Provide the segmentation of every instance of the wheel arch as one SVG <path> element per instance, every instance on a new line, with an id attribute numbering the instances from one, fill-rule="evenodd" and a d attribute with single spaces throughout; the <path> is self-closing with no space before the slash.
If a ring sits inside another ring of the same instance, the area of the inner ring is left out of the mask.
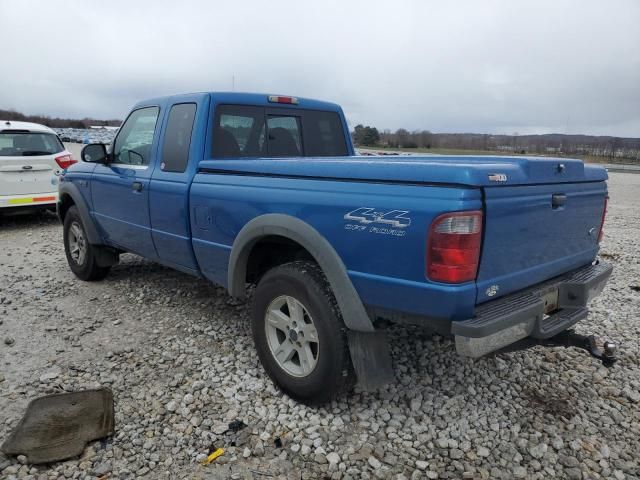
<path id="1" fill-rule="evenodd" d="M 61 222 L 64 223 L 64 219 L 68 210 L 72 206 L 76 206 L 83 223 L 88 239 L 91 244 L 103 244 L 102 238 L 90 214 L 89 209 L 83 196 L 76 185 L 68 182 L 60 185 L 57 207 L 57 213 Z"/>
<path id="2" fill-rule="evenodd" d="M 241 230 L 234 241 L 229 261 L 228 272 L 228 289 L 230 294 L 235 297 L 242 298 L 246 297 L 246 278 L 248 263 L 252 250 L 260 240 L 270 236 L 284 237 L 296 243 L 306 250 L 320 267 L 327 278 L 342 314 L 346 326 L 352 330 L 364 332 L 373 332 L 374 328 L 364 306 L 347 273 L 347 269 L 338 254 L 328 241 L 314 228 L 300 219 L 285 214 L 265 214 L 250 221 Z"/>

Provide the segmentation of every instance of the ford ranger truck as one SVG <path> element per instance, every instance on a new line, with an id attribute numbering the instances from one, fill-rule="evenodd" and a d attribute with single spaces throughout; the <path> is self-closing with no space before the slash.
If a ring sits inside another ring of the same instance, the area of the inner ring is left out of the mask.
<path id="1" fill-rule="evenodd" d="M 602 290 L 613 268 L 597 259 L 607 203 L 606 170 L 574 159 L 490 156 L 356 156 L 342 109 L 335 104 L 287 96 L 235 93 L 200 93 L 152 99 L 138 103 L 125 120 L 109 150 L 102 143 L 84 146 L 82 160 L 61 175 L 57 208 L 64 227 L 64 248 L 71 271 L 83 281 L 103 279 L 122 253 L 129 252 L 225 287 L 233 297 L 243 298 L 252 284 L 252 331 L 259 358 L 269 376 L 287 395 L 307 404 L 323 403 L 358 383 L 371 389 L 394 379 L 384 326 L 390 321 L 415 324 L 453 337 L 458 353 L 473 357 L 532 344 L 579 344 L 570 328 L 588 315 L 587 303 Z M 594 344 L 583 346 L 598 353 Z"/>

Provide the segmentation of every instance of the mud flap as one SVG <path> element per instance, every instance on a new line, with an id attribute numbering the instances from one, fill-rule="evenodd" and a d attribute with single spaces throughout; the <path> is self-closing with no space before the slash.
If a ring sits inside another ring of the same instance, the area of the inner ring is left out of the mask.
<path id="1" fill-rule="evenodd" d="M 363 390 L 368 391 L 376 390 L 384 385 L 395 381 L 395 375 L 393 369 L 389 346 L 385 332 L 381 331 L 371 332 L 362 332 L 349 330 L 348 337 L 350 354 L 359 385 Z"/>
<path id="2" fill-rule="evenodd" d="M 101 267 L 107 267 L 115 265 L 119 262 L 119 253 L 115 250 L 109 247 L 95 246 L 95 254 L 96 263 Z"/>

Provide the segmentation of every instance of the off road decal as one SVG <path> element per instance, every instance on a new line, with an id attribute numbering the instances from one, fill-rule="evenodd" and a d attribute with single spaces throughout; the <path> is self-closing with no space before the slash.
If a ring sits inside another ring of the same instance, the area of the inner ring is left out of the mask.
<path id="1" fill-rule="evenodd" d="M 357 231 L 402 237 L 406 234 L 405 229 L 411 225 L 411 219 L 408 215 L 411 211 L 401 210 L 384 210 L 368 207 L 361 207 L 345 214 L 343 218 L 349 222 L 345 226 L 345 230 Z"/>

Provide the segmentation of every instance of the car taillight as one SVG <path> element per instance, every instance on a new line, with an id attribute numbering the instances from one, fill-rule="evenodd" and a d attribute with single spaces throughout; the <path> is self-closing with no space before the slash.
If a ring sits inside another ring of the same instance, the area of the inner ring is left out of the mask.
<path id="1" fill-rule="evenodd" d="M 66 154 L 56 157 L 55 156 L 55 160 L 61 169 L 66 169 L 77 162 L 77 160 L 73 159 L 70 154 Z"/>
<path id="2" fill-rule="evenodd" d="M 429 233 L 426 257 L 426 275 L 431 280 L 448 283 L 460 283 L 475 280 L 477 273 L 481 246 L 482 224 L 482 211 L 467 211 L 447 213 L 439 216 L 432 222 Z"/>
<path id="3" fill-rule="evenodd" d="M 599 233 L 598 238 L 598 242 L 599 244 L 602 240 L 604 235 L 604 227 L 606 216 L 608 206 L 608 202 L 609 198 L 607 195 L 604 202 L 604 207 L 602 215 Z"/>

